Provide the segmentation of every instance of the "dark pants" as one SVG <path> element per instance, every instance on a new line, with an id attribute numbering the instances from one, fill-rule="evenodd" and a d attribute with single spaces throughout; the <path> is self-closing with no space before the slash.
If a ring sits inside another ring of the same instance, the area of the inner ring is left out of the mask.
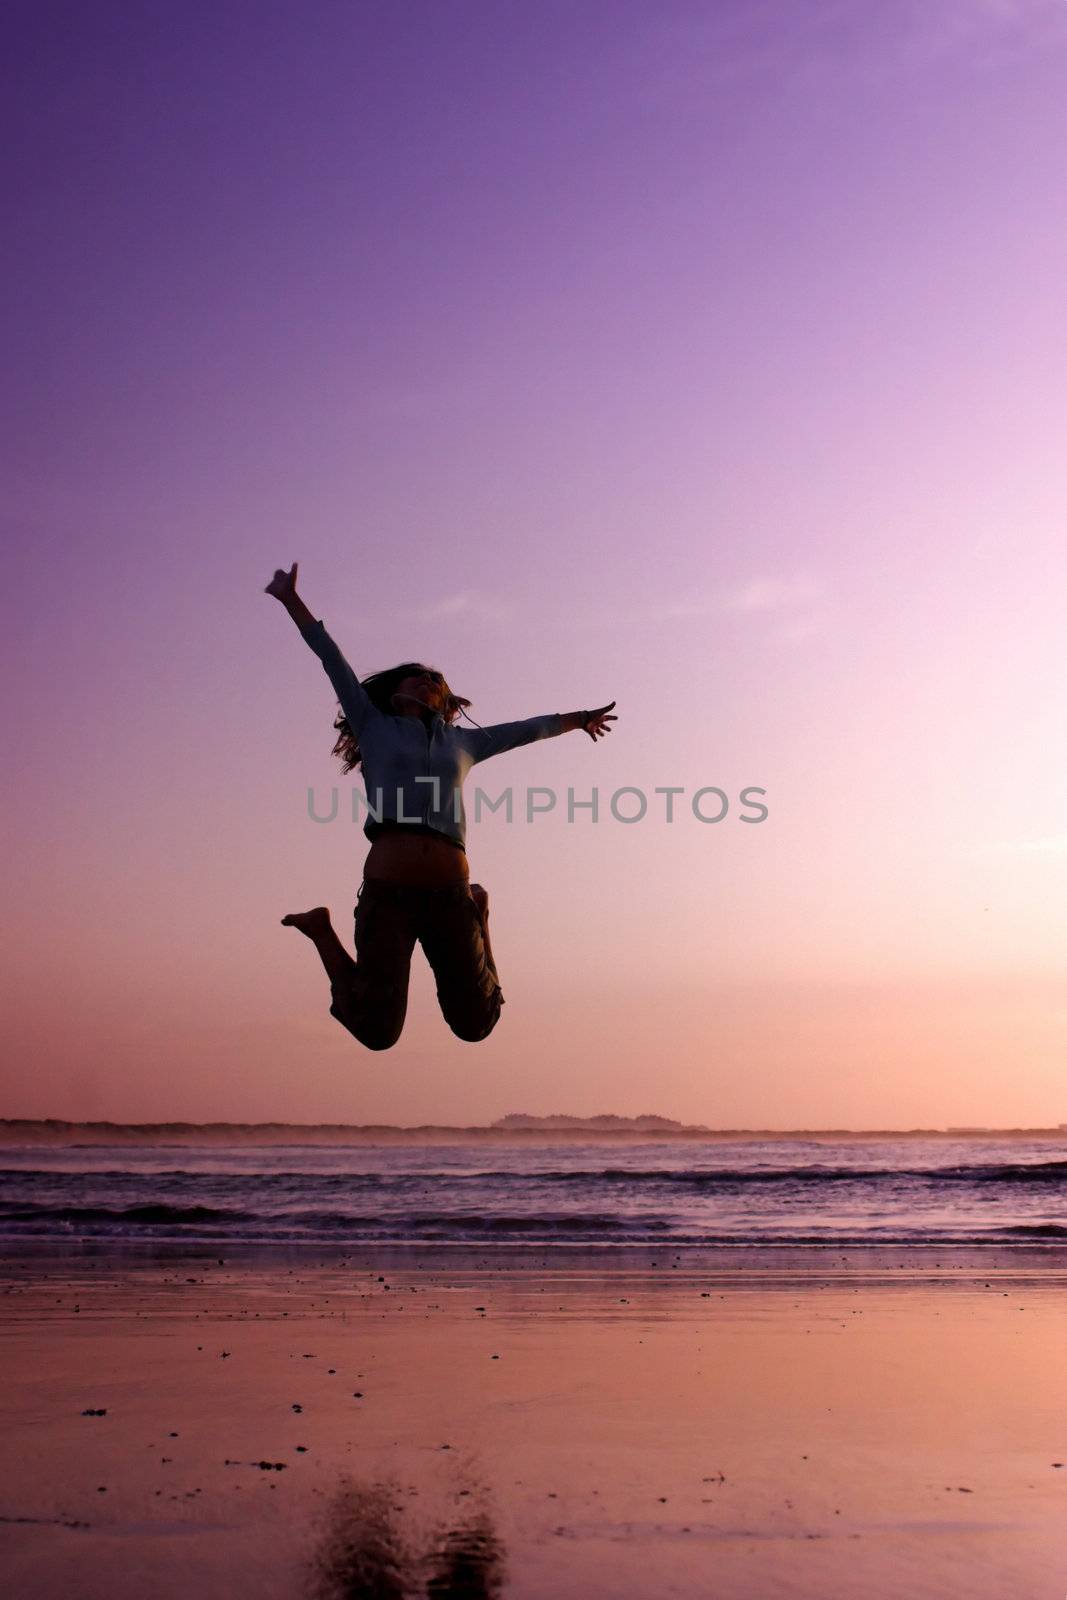
<path id="1" fill-rule="evenodd" d="M 375 879 L 363 879 L 354 913 L 355 962 L 347 977 L 332 984 L 331 1014 L 365 1046 L 378 1051 L 393 1046 L 401 1034 L 406 1014 L 411 956 L 416 942 L 420 943 L 436 978 L 438 1002 L 449 1027 L 461 1040 L 476 1041 L 486 1038 L 498 1021 L 503 1000 L 496 970 L 487 953 L 480 915 L 466 883 L 431 888 L 394 884 Z"/>

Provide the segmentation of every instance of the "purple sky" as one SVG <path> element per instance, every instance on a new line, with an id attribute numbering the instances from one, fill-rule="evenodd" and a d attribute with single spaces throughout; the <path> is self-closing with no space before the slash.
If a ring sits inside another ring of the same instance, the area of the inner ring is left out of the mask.
<path id="1" fill-rule="evenodd" d="M 1051 0 L 720 3 L 42 4 L 5 7 L 7 698 L 14 713 L 6 1115 L 473 1121 L 516 1109 L 661 1113 L 728 1125 L 1060 1122 L 1067 1027 L 1063 679 L 1067 6 Z M 417 654 L 444 669 L 480 722 L 619 700 L 620 723 L 602 746 L 575 734 L 484 768 L 492 786 L 714 785 L 768 789 L 769 822 L 495 825 L 470 830 L 472 875 L 489 885 L 506 1008 L 499 1032 L 476 1048 L 449 1036 L 419 969 L 406 1033 L 383 1069 L 328 1017 L 324 974 L 281 913 L 325 901 L 346 938 L 364 849 L 358 829 L 307 820 L 306 788 L 352 787 L 331 757 L 333 698 L 319 666 L 262 585 L 296 558 L 306 599 L 362 673 Z"/>

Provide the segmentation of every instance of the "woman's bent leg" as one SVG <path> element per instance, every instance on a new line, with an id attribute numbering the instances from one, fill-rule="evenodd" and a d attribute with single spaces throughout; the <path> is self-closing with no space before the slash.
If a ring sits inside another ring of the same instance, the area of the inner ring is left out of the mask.
<path id="1" fill-rule="evenodd" d="M 353 916 L 356 959 L 348 970 L 331 979 L 331 1014 L 369 1050 L 389 1049 L 400 1038 L 406 1015 L 411 956 L 416 936 L 411 910 L 380 893 L 373 879 L 363 881 Z"/>
<path id="2" fill-rule="evenodd" d="M 499 1019 L 503 998 L 496 969 L 486 945 L 481 915 L 466 885 L 450 890 L 427 891 L 420 905 L 418 937 L 435 976 L 439 1004 L 448 1026 L 460 1038 L 474 1043 L 487 1037 Z"/>

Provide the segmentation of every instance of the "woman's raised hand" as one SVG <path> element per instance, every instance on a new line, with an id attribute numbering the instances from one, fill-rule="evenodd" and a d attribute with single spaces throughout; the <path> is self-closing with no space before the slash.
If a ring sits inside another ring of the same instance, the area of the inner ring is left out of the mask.
<path id="1" fill-rule="evenodd" d="M 272 579 L 266 587 L 264 592 L 272 595 L 283 603 L 295 597 L 296 593 L 297 564 L 295 561 L 288 573 L 283 569 L 276 570 Z"/>
<path id="2" fill-rule="evenodd" d="M 604 707 L 589 711 L 585 715 L 585 719 L 581 725 L 594 741 L 612 731 L 608 724 L 618 719 L 613 715 L 608 715 L 617 702 L 613 701 Z"/>

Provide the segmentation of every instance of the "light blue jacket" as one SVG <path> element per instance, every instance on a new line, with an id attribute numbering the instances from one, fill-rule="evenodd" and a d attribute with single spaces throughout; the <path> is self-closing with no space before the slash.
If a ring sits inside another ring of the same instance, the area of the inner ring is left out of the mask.
<path id="1" fill-rule="evenodd" d="M 428 726 L 422 717 L 387 715 L 376 708 L 321 620 L 300 627 L 303 638 L 320 659 L 359 745 L 367 794 L 368 818 L 363 831 L 373 838 L 376 820 L 422 825 L 441 833 L 465 848 L 466 822 L 462 796 L 462 784 L 471 766 L 515 747 L 563 733 L 561 715 L 556 713 L 480 728 L 451 725 L 435 712 Z"/>

